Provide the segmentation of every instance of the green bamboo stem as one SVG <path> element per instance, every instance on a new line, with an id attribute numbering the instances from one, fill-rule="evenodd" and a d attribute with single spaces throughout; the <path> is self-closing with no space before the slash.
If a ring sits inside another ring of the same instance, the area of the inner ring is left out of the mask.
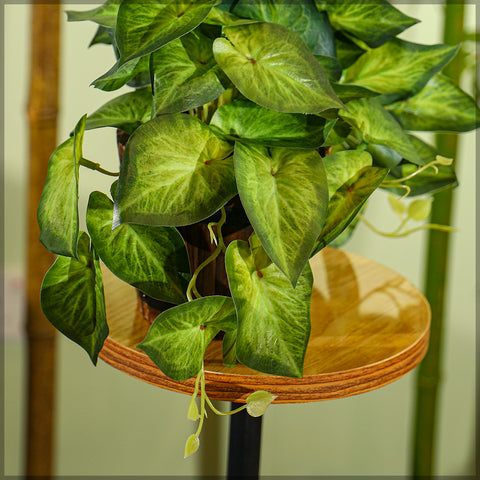
<path id="1" fill-rule="evenodd" d="M 425 294 L 431 306 L 432 312 L 432 320 L 429 351 L 419 367 L 417 375 L 417 381 L 412 473 L 414 478 L 432 478 L 435 456 L 435 435 L 438 388 L 441 376 L 441 361 L 445 294 L 448 268 L 449 233 L 430 229 L 428 237 L 428 245 L 426 265 Z M 459 0 L 447 0 L 444 15 L 444 39 L 443 43 L 452 45 L 460 43 L 463 37 L 464 11 L 464 2 Z M 454 197 L 453 190 L 446 190 L 435 195 L 431 213 L 431 222 L 447 225 L 451 224 L 452 208 Z M 441 155 L 455 159 L 457 154 L 458 134 L 443 134 L 436 137 L 437 148 Z M 463 67 L 458 55 L 445 69 L 443 73 L 451 77 L 458 83 Z"/>

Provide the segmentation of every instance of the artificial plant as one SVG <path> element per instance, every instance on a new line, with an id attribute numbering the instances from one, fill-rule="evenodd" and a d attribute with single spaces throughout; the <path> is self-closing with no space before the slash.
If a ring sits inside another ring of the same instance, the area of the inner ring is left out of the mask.
<path id="1" fill-rule="evenodd" d="M 42 243 L 59 257 L 45 276 L 41 294 L 43 311 L 52 324 L 87 351 L 94 364 L 108 334 L 100 260 L 117 276 L 155 298 L 177 304 L 159 315 L 139 347 L 172 379 L 183 380 L 196 376 L 196 388 L 189 406 L 189 418 L 200 419 L 198 431 L 187 441 L 186 455 L 196 450 L 208 400 L 205 390 L 203 359 L 206 346 L 222 330 L 226 365 L 238 363 L 269 374 L 300 377 L 310 331 L 310 303 L 313 281 L 308 259 L 327 245 L 344 243 L 352 233 L 371 194 L 380 187 L 391 192 L 391 205 L 401 218 L 398 229 L 383 234 L 398 236 L 420 228 L 449 229 L 440 225 L 406 226 L 411 221 L 423 221 L 428 215 L 430 201 L 423 196 L 457 184 L 451 162 L 410 131 L 466 131 L 478 127 L 475 101 L 440 72 L 457 53 L 457 46 L 413 44 L 396 36 L 417 22 L 383 0 L 305 0 L 301 2 L 254 0 L 198 1 L 112 0 L 88 12 L 68 12 L 70 21 L 91 20 L 100 26 L 91 44 L 112 44 L 116 63 L 92 85 L 108 92 L 127 85 L 133 89 L 81 118 L 69 138 L 53 152 L 38 213 Z M 96 162 L 83 157 L 82 146 L 85 130 L 112 126 L 130 134 L 118 177 L 109 194 L 92 192 L 86 214 L 88 232 L 79 232 L 78 187 L 80 166 L 111 175 Z M 192 272 L 183 239 L 176 227 L 202 222 L 216 214 L 209 227 L 215 248 L 208 262 L 224 251 L 231 296 L 200 296 L 195 281 L 205 262 Z M 237 194 L 254 231 L 248 242 L 235 241 L 225 246 L 221 229 L 226 219 L 224 205 Z M 260 414 L 273 398 L 266 392 L 256 392 L 247 401 L 248 412 Z M 401 198 L 421 196 L 406 207 Z M 200 413 L 194 400 L 201 390 Z"/>

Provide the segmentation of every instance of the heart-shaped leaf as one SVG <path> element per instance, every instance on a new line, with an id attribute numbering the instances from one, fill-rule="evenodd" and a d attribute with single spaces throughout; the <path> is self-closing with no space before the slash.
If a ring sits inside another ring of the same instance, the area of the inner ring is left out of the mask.
<path id="1" fill-rule="evenodd" d="M 408 99 L 394 103 L 386 108 L 393 113 L 406 130 L 465 132 L 476 129 L 480 126 L 480 112 L 473 98 L 466 93 L 445 76 L 436 74 L 418 94 Z"/>
<path id="2" fill-rule="evenodd" d="M 365 98 L 350 101 L 347 105 L 348 111 L 344 110 L 339 110 L 339 116 L 351 125 L 357 128 L 360 132 L 364 140 L 368 143 L 382 145 L 393 149 L 404 158 L 415 163 L 419 161 L 418 154 L 416 150 L 410 142 L 409 138 L 395 119 L 381 104 L 377 98 Z"/>
<path id="3" fill-rule="evenodd" d="M 386 95 L 384 103 L 388 103 L 411 96 L 417 93 L 424 87 L 431 77 L 441 70 L 456 54 L 458 47 L 443 45 L 421 45 L 394 38 L 382 46 L 371 50 L 362 55 L 357 61 L 344 72 L 341 83 L 352 83 Z"/>
<path id="4" fill-rule="evenodd" d="M 150 56 L 146 54 L 146 56 L 134 59 L 119 67 L 118 62 L 108 71 L 103 75 L 95 80 L 92 84 L 95 87 L 105 91 L 113 91 L 120 88 L 139 75 L 149 73 L 149 60 Z"/>
<path id="5" fill-rule="evenodd" d="M 181 381 L 192 377 L 198 373 L 202 366 L 204 352 L 210 342 L 220 330 L 228 331 L 236 328 L 236 316 L 234 303 L 230 297 L 214 296 L 207 296 L 185 303 L 169 309 L 161 313 L 154 321 L 145 339 L 138 345 L 161 370 L 164 374 L 173 379 Z"/>
<path id="6" fill-rule="evenodd" d="M 316 113 L 331 108 L 339 108 L 343 105 L 331 88 L 326 73 L 300 37 L 288 29 L 276 24 L 261 22 L 257 23 L 229 26 L 223 28 L 227 38 L 217 38 L 213 45 L 214 56 L 218 64 L 243 95 L 263 107 L 287 113 Z"/>
<path id="7" fill-rule="evenodd" d="M 346 182 L 357 174 L 357 172 L 367 166 L 372 166 L 372 156 L 367 152 L 359 150 L 345 150 L 328 155 L 323 159 L 328 183 L 329 197 L 330 199 L 338 189 Z"/>
<path id="8" fill-rule="evenodd" d="M 114 228 L 121 223 L 137 223 L 149 225 L 185 225 L 197 222 L 212 215 L 237 193 L 235 181 L 231 145 L 217 138 L 205 124 L 195 117 L 186 114 L 162 115 L 142 125 L 133 133 L 128 142 L 124 154 L 115 201 Z"/>
<path id="9" fill-rule="evenodd" d="M 238 361 L 251 368 L 269 374 L 293 377 L 302 377 L 303 363 L 310 332 L 310 303 L 313 281 L 311 270 L 308 264 L 300 275 L 296 288 L 292 287 L 289 281 L 273 262 L 260 270 L 256 264 L 247 242 L 235 241 L 228 246 L 226 254 L 226 268 L 230 286 L 238 317 L 237 344 L 236 350 Z"/>
<path id="10" fill-rule="evenodd" d="M 315 0 L 317 7 L 321 10 L 326 10 L 333 26 L 338 30 L 343 30 L 348 32 L 366 43 L 371 47 L 378 47 L 387 41 L 419 21 L 407 16 L 398 10 L 385 0 Z"/>
<path id="11" fill-rule="evenodd" d="M 365 203 L 368 198 L 380 185 L 387 174 L 388 170 L 383 168 L 375 167 L 365 167 L 342 185 L 335 193 L 329 201 L 327 216 L 325 221 L 325 225 L 318 239 L 312 252 L 312 257 L 342 233 L 355 218 Z"/>
<path id="12" fill-rule="evenodd" d="M 289 29 L 299 35 L 313 53 L 317 55 L 335 56 L 335 46 L 333 38 L 333 31 L 327 16 L 326 12 L 319 12 L 316 8 L 313 0 L 304 0 L 301 2 L 282 2 L 279 4 L 274 0 L 239 0 L 235 5 L 233 13 L 239 16 L 281 25 Z"/>
<path id="13" fill-rule="evenodd" d="M 48 250 L 59 255 L 76 257 L 79 229 L 78 206 L 78 181 L 79 163 L 82 156 L 82 149 L 86 115 L 84 115 L 74 128 L 74 135 L 64 142 L 55 150 L 50 158 L 47 173 L 47 177 L 37 210 L 37 217 L 40 230 L 40 241 Z"/>
<path id="14" fill-rule="evenodd" d="M 185 293 L 190 275 L 189 261 L 184 242 L 181 236 L 175 228 L 169 227 L 154 227 L 141 225 L 123 224 L 112 231 L 113 203 L 107 196 L 99 192 L 93 192 L 90 196 L 87 212 L 87 226 L 94 245 L 104 263 L 116 276 L 139 289 L 150 296 L 167 302 L 177 304 L 186 301 Z"/>
<path id="15" fill-rule="evenodd" d="M 264 147 L 247 146 L 237 143 L 235 147 L 235 172 L 240 198 L 245 211 L 267 254 L 287 277 L 294 287 L 299 276 L 304 269 L 316 240 L 322 229 L 328 205 L 328 185 L 322 160 L 317 151 L 281 148 L 268 149 Z"/>
<path id="16" fill-rule="evenodd" d="M 191 31 L 205 19 L 213 6 L 217 3 L 217 0 L 165 0 L 161 2 L 154 0 L 123 0 L 119 8 L 116 27 L 116 41 L 120 55 L 119 66 L 133 59 L 152 53 L 161 47 Z"/>
<path id="17" fill-rule="evenodd" d="M 256 144 L 272 146 L 282 146 L 294 148 L 316 148 L 322 145 L 324 141 L 325 120 L 315 115 L 290 114 L 267 109 L 246 100 L 237 100 L 223 105 L 215 112 L 210 123 L 212 129 L 228 139 L 249 144 Z"/>
<path id="18" fill-rule="evenodd" d="M 152 54 L 151 63 L 152 81 L 154 96 L 154 106 L 155 114 L 174 113 L 183 112 L 205 104 L 219 97 L 225 90 L 217 76 L 218 67 L 213 57 L 212 47 L 213 41 L 200 32 L 196 30 L 178 39 L 174 40 Z"/>
<path id="19" fill-rule="evenodd" d="M 108 0 L 102 5 L 89 11 L 67 11 L 67 17 L 68 21 L 92 21 L 109 28 L 115 28 L 117 16 L 121 0 Z"/>
<path id="20" fill-rule="evenodd" d="M 253 417 L 259 417 L 263 415 L 270 404 L 275 400 L 276 396 L 266 391 L 262 390 L 258 390 L 248 396 L 246 400 L 247 410 L 248 414 Z"/>
<path id="21" fill-rule="evenodd" d="M 108 327 L 106 322 L 103 285 L 99 259 L 95 251 L 90 249 L 90 242 L 87 234 L 83 232 L 79 235 L 78 248 L 78 259 L 63 256 L 59 256 L 55 262 L 46 274 L 41 287 L 41 305 L 43 312 L 52 325 L 87 351 L 93 363 L 96 364 L 98 355 L 108 334 Z"/>
<path id="22" fill-rule="evenodd" d="M 92 129 L 106 127 L 116 127 L 130 134 L 140 125 L 150 120 L 152 107 L 152 95 L 150 89 L 143 89 L 127 93 L 111 100 L 102 106 L 92 114 L 87 117 L 85 129 Z"/>

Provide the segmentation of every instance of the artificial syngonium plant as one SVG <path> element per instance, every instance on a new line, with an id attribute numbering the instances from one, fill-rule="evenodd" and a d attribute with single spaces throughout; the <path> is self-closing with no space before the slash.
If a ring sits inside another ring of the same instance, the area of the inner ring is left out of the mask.
<path id="1" fill-rule="evenodd" d="M 383 0 L 304 0 L 298 3 L 269 0 L 203 0 L 199 1 L 109 0 L 102 6 L 86 12 L 68 12 L 69 21 L 90 20 L 99 25 L 91 44 L 112 44 L 117 62 L 92 85 L 108 92 L 127 85 L 133 90 L 110 101 L 90 115 L 81 117 L 71 136 L 53 152 L 38 212 L 42 243 L 59 257 L 46 275 L 40 296 L 45 315 L 58 329 L 86 350 L 95 364 L 107 333 L 100 259 L 117 276 L 151 296 L 177 305 L 159 315 L 139 347 L 172 379 L 183 380 L 196 376 L 195 392 L 188 409 L 190 419 L 200 419 L 199 429 L 187 442 L 186 455 L 196 450 L 208 400 L 205 391 L 203 357 L 206 347 L 219 331 L 224 331 L 224 360 L 227 366 L 240 362 L 251 368 L 274 375 L 301 377 L 310 328 L 310 302 L 313 280 L 308 260 L 328 244 L 342 244 L 351 235 L 371 194 L 378 188 L 389 189 L 392 206 L 401 219 L 398 229 L 385 235 L 399 236 L 420 228 L 449 228 L 436 225 L 407 226 L 408 221 L 422 221 L 428 216 L 429 200 L 423 196 L 457 184 L 451 161 L 410 131 L 467 131 L 478 127 L 477 108 L 473 99 L 440 73 L 458 50 L 458 46 L 413 44 L 396 36 L 417 22 Z M 216 247 L 209 260 L 213 260 L 224 251 L 231 296 L 200 296 L 195 283 L 200 269 L 191 272 L 184 241 L 176 227 L 198 223 L 218 212 L 220 219 L 209 226 Z M 130 134 L 119 174 L 113 174 L 82 155 L 84 131 L 102 127 L 115 127 Z M 109 194 L 92 192 L 86 214 L 88 233 L 79 232 L 78 187 L 80 166 L 119 176 Z M 224 205 L 238 195 L 254 231 L 248 242 L 235 241 L 226 246 L 221 231 L 226 218 Z M 266 392 L 254 392 L 245 406 L 251 414 L 261 414 L 273 397 Z M 401 198 L 423 195 L 406 206 Z M 194 400 L 201 390 L 200 413 Z"/>

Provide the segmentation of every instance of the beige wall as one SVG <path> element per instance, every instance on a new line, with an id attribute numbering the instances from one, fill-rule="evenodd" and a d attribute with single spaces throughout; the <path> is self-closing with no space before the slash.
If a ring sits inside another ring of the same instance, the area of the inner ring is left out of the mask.
<path id="1" fill-rule="evenodd" d="M 57 410 L 57 474 L 73 475 L 104 474 L 116 475 L 222 473 L 225 469 L 227 421 L 210 416 L 202 440 L 201 453 L 183 461 L 183 444 L 192 427 L 186 417 L 187 397 L 155 388 L 119 373 L 101 362 L 94 368 L 83 351 L 67 340 L 59 338 Z M 409 374 L 400 381 L 374 392 L 341 400 L 311 404 L 273 406 L 265 417 L 262 458 L 262 474 L 401 475 L 408 472 L 412 419 L 414 374 Z M 448 475 L 470 474 L 474 452 L 475 330 L 475 134 L 462 135 L 458 174 L 461 186 L 456 192 L 455 225 L 458 230 L 452 237 L 451 274 L 449 285 L 438 435 L 437 473 Z M 25 173 L 27 166 L 27 136 L 25 110 L 27 99 L 30 6 L 26 5 L 7 5 L 5 9 L 5 266 L 10 275 L 21 281 L 24 275 L 25 219 Z M 94 110 L 112 96 L 88 86 L 91 81 L 106 71 L 113 63 L 112 52 L 104 45 L 86 49 L 95 29 L 91 24 L 63 22 L 62 78 L 59 141 L 64 139 L 81 116 Z M 6 474 L 21 473 L 23 419 L 24 344 L 21 339 L 9 338 L 6 345 L 5 432 Z M 424 237 L 421 233 L 402 240 L 383 239 L 361 226 L 354 239 L 346 248 L 391 267 L 418 286 L 422 285 Z M 440 5 L 399 5 L 400 9 L 424 21 L 409 30 L 408 38 L 419 43 L 439 42 Z M 115 170 L 116 158 L 114 135 L 113 131 L 86 132 L 85 157 Z M 379 192 L 366 213 L 370 221 L 388 230 L 395 223 L 383 193 Z M 87 195 L 93 189 L 105 189 L 110 182 L 99 174 L 82 169 L 81 182 L 81 212 L 85 207 Z M 14 294 L 7 299 L 7 312 L 15 312 Z M 467 18 L 474 28 L 475 13 L 473 5 Z M 90 5 L 68 5 L 72 9 L 87 9 Z M 14 322 L 15 314 L 9 313 L 6 322 Z"/>

